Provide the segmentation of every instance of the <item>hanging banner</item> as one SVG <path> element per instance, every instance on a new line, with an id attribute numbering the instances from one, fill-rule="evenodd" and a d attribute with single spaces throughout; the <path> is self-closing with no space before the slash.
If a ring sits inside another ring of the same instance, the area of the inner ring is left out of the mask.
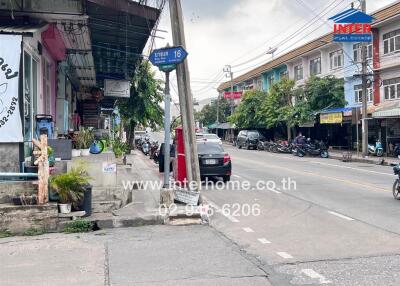
<path id="1" fill-rule="evenodd" d="M 19 110 L 19 102 L 18 98 L 19 92 L 19 74 L 21 51 L 21 46 L 22 36 L 18 35 L 0 35 L 0 142 L 23 142 L 22 126 L 20 113 Z"/>

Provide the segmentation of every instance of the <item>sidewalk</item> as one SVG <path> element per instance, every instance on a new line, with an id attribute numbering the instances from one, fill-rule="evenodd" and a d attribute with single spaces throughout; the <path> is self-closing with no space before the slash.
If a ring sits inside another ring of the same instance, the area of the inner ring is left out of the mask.
<path id="1" fill-rule="evenodd" d="M 357 157 L 357 152 L 344 150 L 329 150 L 329 158 L 333 159 L 342 160 L 343 158 L 343 153 L 346 153 L 351 152 L 352 156 L 352 162 L 357 162 L 373 164 L 381 165 L 385 165 L 398 164 L 400 160 L 398 158 L 390 157 L 383 157 L 369 156 L 366 158 L 362 157 L 361 152 L 360 152 Z"/>
<path id="2" fill-rule="evenodd" d="M 204 285 L 238 286 L 255 285 L 271 285 L 268 281 L 266 272 L 255 262 L 241 253 L 240 249 L 230 241 L 209 226 L 150 226 L 135 228 L 115 229 L 83 234 L 51 234 L 35 237 L 24 237 L 0 239 L 0 260 L 3 264 L 0 268 L 0 284 L 4 286 L 38 286 L 49 285 L 54 286 L 63 285 L 78 286 L 85 285 L 90 286 L 111 285 L 115 286 L 140 285 L 183 285 L 187 286 Z"/>
<path id="3" fill-rule="evenodd" d="M 132 202 L 121 208 L 108 213 L 94 213 L 89 219 L 97 223 L 98 227 L 102 229 L 121 227 L 129 227 L 147 225 L 164 224 L 164 219 L 160 214 L 159 209 L 160 189 L 148 187 L 146 190 L 141 187 L 140 182 L 150 181 L 157 182 L 161 180 L 160 174 L 157 172 L 156 165 L 139 151 L 135 150 L 132 154 L 127 155 L 127 166 L 118 166 L 117 184 L 121 192 L 132 192 Z M 131 188 L 124 188 L 127 184 L 131 184 Z"/>

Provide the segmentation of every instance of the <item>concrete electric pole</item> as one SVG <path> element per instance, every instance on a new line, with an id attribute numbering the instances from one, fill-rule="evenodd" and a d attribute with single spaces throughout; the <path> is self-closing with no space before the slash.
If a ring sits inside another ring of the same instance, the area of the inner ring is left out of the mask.
<path id="1" fill-rule="evenodd" d="M 363 157 L 368 157 L 368 125 L 367 102 L 368 98 L 367 93 L 367 71 L 368 73 L 367 66 L 367 45 L 364 41 L 361 44 L 362 67 L 361 75 L 362 81 L 362 153 Z M 362 13 L 366 13 L 366 0 L 360 0 L 361 6 Z"/>
<path id="2" fill-rule="evenodd" d="M 193 99 L 190 86 L 190 80 L 187 59 L 182 63 L 177 65 L 176 72 L 181 113 L 184 142 L 185 148 L 185 156 L 187 179 L 189 183 L 189 187 L 194 187 L 190 182 L 196 181 L 196 191 L 198 191 L 200 186 L 200 173 L 197 149 L 195 124 L 193 106 Z M 181 46 L 185 49 L 185 39 L 181 0 L 169 0 L 171 24 L 174 46 Z"/>
<path id="3" fill-rule="evenodd" d="M 230 96 L 230 114 L 232 115 L 234 111 L 234 91 L 233 74 L 231 65 L 226 65 L 223 71 L 228 74 L 226 75 L 231 78 L 230 79 L 231 91 Z M 234 140 L 233 129 L 232 130 L 231 137 L 232 141 Z"/>

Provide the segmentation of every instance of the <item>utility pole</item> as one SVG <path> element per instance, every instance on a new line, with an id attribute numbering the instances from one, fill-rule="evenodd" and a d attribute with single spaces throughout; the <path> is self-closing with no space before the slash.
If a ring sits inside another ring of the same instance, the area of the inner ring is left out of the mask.
<path id="1" fill-rule="evenodd" d="M 185 152 L 185 156 L 187 179 L 189 183 L 189 187 L 194 187 L 191 182 L 196 182 L 196 187 L 195 191 L 198 191 L 200 186 L 200 173 L 197 148 L 196 140 L 194 115 L 193 108 L 193 99 L 190 86 L 190 80 L 187 59 L 182 63 L 177 65 L 176 73 L 181 113 Z M 170 14 L 173 39 L 174 46 L 181 46 L 185 49 L 185 39 L 181 1 L 179 0 L 169 0 Z"/>
<path id="2" fill-rule="evenodd" d="M 234 111 L 234 94 L 233 96 L 234 91 L 233 74 L 231 65 L 226 65 L 224 69 L 224 70 L 230 78 L 231 89 L 230 98 L 230 107 L 231 111 L 230 114 L 232 115 Z M 233 129 L 231 130 L 232 134 L 231 132 L 232 141 L 234 138 L 233 133 Z"/>
<path id="3" fill-rule="evenodd" d="M 164 130 L 165 135 L 164 138 L 164 188 L 169 189 L 170 187 L 170 148 L 171 134 L 170 113 L 170 79 L 169 81 L 170 76 L 170 72 L 168 70 L 165 74 L 166 78 L 164 96 L 165 103 L 165 107 Z"/>
<path id="4" fill-rule="evenodd" d="M 362 153 L 363 157 L 368 157 L 368 121 L 367 116 L 368 118 L 367 109 L 367 71 L 367 44 L 363 41 L 361 44 L 362 67 L 361 78 L 362 76 Z M 361 11 L 366 14 L 366 0 L 360 0 L 361 6 Z"/>
<path id="5" fill-rule="evenodd" d="M 216 129 L 216 133 L 218 137 L 218 133 L 219 117 L 219 108 L 220 110 L 219 105 L 220 104 L 219 97 L 219 93 L 217 97 L 216 101 L 217 99 L 216 106 L 217 109 L 216 114 L 216 125 L 217 123 Z"/>

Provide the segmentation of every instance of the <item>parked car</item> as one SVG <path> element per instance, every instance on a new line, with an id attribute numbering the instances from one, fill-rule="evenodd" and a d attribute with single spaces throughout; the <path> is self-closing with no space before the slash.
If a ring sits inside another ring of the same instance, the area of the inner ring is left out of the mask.
<path id="1" fill-rule="evenodd" d="M 221 145 L 222 145 L 222 141 L 216 134 L 210 133 L 197 133 L 196 136 L 197 141 L 202 140 L 200 141 L 205 141 L 210 142 L 217 143 Z"/>
<path id="2" fill-rule="evenodd" d="M 259 141 L 264 139 L 263 137 L 258 131 L 254 130 L 243 130 L 239 132 L 239 133 L 236 140 L 236 144 L 239 149 L 243 148 L 249 149 L 251 148 L 256 149 Z"/>
<path id="3" fill-rule="evenodd" d="M 204 141 L 198 141 L 197 144 L 199 160 L 200 172 L 201 177 L 222 177 L 223 181 L 226 182 L 230 181 L 232 170 L 232 165 L 230 156 L 224 151 L 223 147 L 219 144 L 214 142 Z"/>

